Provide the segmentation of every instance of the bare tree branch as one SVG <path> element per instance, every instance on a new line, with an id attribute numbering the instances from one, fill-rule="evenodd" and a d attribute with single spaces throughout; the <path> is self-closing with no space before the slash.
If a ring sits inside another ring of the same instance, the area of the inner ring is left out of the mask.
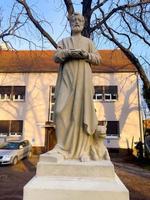
<path id="1" fill-rule="evenodd" d="M 71 0 L 64 0 L 64 4 L 65 3 L 68 14 L 68 18 L 69 17 L 74 13 L 74 9 L 73 4 Z"/>
<path id="2" fill-rule="evenodd" d="M 112 28 L 110 28 L 110 30 L 117 34 L 121 36 L 125 36 L 128 40 L 129 46 L 128 45 L 127 49 L 130 49 L 132 45 L 131 39 L 130 38 L 128 34 L 122 33 L 117 31 Z"/>
<path id="3" fill-rule="evenodd" d="M 108 3 L 108 0 L 105 0 L 101 2 L 98 0 L 95 6 L 91 9 L 91 13 L 89 14 L 91 14 L 96 10 L 103 6 L 107 1 Z"/>
<path id="4" fill-rule="evenodd" d="M 56 43 L 53 39 L 49 34 L 49 33 L 44 30 L 44 29 L 40 24 L 34 17 L 32 14 L 30 9 L 28 5 L 25 0 L 15 0 L 22 5 L 25 9 L 27 13 L 28 16 L 37 29 L 38 29 L 43 36 L 47 38 L 54 47 L 57 48 L 57 44 Z"/>
<path id="5" fill-rule="evenodd" d="M 23 9 L 21 10 L 19 14 L 15 17 L 15 21 L 13 23 L 12 21 L 12 17 L 15 6 L 15 3 L 12 8 L 9 21 L 9 25 L 8 28 L 7 28 L 0 33 L 0 38 L 4 37 L 10 34 L 15 31 L 15 30 L 18 26 L 19 24 L 20 26 L 20 20 L 19 22 L 21 15 L 22 17 L 23 12 Z"/>
<path id="6" fill-rule="evenodd" d="M 135 19 L 142 24 L 142 25 L 145 30 L 146 31 L 147 31 L 150 36 L 150 30 L 146 24 L 145 23 L 143 19 L 139 18 L 135 15 L 131 14 L 130 12 L 126 11 L 126 13 Z"/>
<path id="7" fill-rule="evenodd" d="M 100 26 L 106 22 L 110 17 L 118 11 L 122 10 L 131 9 L 129 8 L 134 8 L 141 5 L 148 4 L 148 2 L 138 2 L 140 3 L 128 4 L 130 3 L 122 5 L 112 9 L 106 16 L 103 16 L 105 17 L 94 26 L 91 28 L 91 33 L 95 31 L 95 30 L 100 28 Z M 100 8 L 99 6 L 98 10 Z"/>
<path id="8" fill-rule="evenodd" d="M 108 26 L 106 22 L 105 25 L 110 35 L 110 36 L 104 32 L 102 28 L 101 27 L 102 34 L 106 37 L 111 41 L 115 43 L 124 53 L 129 59 L 137 69 L 143 82 L 145 87 L 148 89 L 150 88 L 150 83 L 145 73 L 145 72 L 142 67 L 139 61 L 134 55 L 134 54 L 123 46 L 115 37 L 109 26 Z"/>
<path id="9" fill-rule="evenodd" d="M 126 19 L 125 16 L 126 15 L 122 13 L 122 17 L 128 28 L 130 32 L 134 35 L 138 37 L 142 40 L 144 41 L 142 42 L 144 42 L 148 45 L 150 46 L 150 42 L 143 37 L 139 34 L 138 33 L 138 32 L 133 31 L 130 24 L 129 23 Z"/>
<path id="10" fill-rule="evenodd" d="M 90 28 L 91 14 L 90 15 L 91 11 L 91 8 L 92 0 L 88 0 L 87 2 L 87 0 L 83 0 L 82 3 L 83 7 L 82 5 L 82 15 L 83 15 L 85 19 L 85 23 L 84 28 L 82 32 L 83 35 L 87 37 L 90 37 Z"/>

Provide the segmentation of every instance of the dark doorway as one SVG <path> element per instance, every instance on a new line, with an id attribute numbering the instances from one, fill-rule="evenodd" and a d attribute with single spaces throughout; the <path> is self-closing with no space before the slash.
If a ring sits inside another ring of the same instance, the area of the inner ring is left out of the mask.
<path id="1" fill-rule="evenodd" d="M 55 144 L 56 144 L 56 140 L 55 127 L 53 124 L 54 123 L 49 122 L 46 122 L 45 125 L 45 150 L 46 152 L 54 148 Z"/>

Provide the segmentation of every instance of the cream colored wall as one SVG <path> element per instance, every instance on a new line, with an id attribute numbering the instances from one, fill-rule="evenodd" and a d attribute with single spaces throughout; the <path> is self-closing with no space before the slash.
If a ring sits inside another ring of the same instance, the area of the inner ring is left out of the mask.
<path id="1" fill-rule="evenodd" d="M 30 140 L 34 146 L 42 146 L 44 145 L 45 135 L 45 130 L 44 125 L 47 120 L 48 120 L 49 90 L 49 86 L 51 85 L 55 85 L 56 78 L 57 74 L 51 75 L 47 73 L 33 73 L 31 74 L 25 73 L 2 74 L 1 72 L 0 77 L 0 85 L 20 85 L 18 86 L 25 85 L 26 87 L 26 94 L 25 101 L 23 102 L 12 102 L 14 101 L 6 102 L 0 102 L 0 120 L 22 120 L 24 121 L 23 128 L 23 133 L 24 137 Z"/>
<path id="2" fill-rule="evenodd" d="M 133 137 L 134 141 L 138 141 L 140 136 L 140 124 L 139 120 L 138 101 L 137 79 L 137 75 L 133 73 L 113 73 L 109 74 L 93 74 L 93 84 L 96 85 L 118 85 L 118 94 L 119 96 L 118 101 L 109 103 L 110 102 L 95 102 L 95 106 L 97 111 L 97 115 L 99 120 L 116 121 L 116 120 L 120 122 L 120 139 L 114 138 L 111 141 L 107 138 L 106 145 L 112 147 L 113 147 L 115 142 L 116 146 L 118 141 L 118 143 L 119 147 L 124 148 L 131 148 Z"/>
<path id="3" fill-rule="evenodd" d="M 56 81 L 57 75 L 56 73 L 29 73 L 18 73 L 8 74 L 0 73 L 0 85 L 21 85 L 26 86 L 26 97 L 25 102 L 0 102 L 0 120 L 24 120 L 24 124 L 23 131 L 24 137 L 30 140 L 34 146 L 44 146 L 45 132 L 44 124 L 48 119 L 48 112 L 49 90 L 49 85 L 55 85 Z M 112 74 L 93 74 L 93 85 L 118 85 L 118 89 L 119 97 L 118 101 L 110 103 L 95 102 L 95 106 L 97 111 L 97 115 L 99 120 L 106 120 L 111 121 L 120 120 L 120 138 L 115 140 L 119 142 L 119 146 L 122 148 L 128 148 L 127 143 L 131 147 L 132 137 L 136 142 L 140 136 L 139 116 L 138 109 L 138 102 L 136 76 L 135 74 L 127 73 L 120 73 L 116 74 L 110 73 Z M 116 145 L 116 143 L 113 144 L 114 139 L 105 141 L 108 146 Z"/>

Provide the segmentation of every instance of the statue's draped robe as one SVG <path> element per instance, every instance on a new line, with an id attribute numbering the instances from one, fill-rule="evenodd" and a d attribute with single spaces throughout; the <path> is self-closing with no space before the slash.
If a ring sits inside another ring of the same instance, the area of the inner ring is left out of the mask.
<path id="1" fill-rule="evenodd" d="M 93 102 L 93 98 L 94 90 L 92 82 L 92 74 L 90 64 L 99 64 L 100 60 L 99 56 L 91 40 L 82 36 L 78 37 L 73 36 L 64 39 L 58 43 L 58 47 L 57 51 L 55 55 L 55 61 L 60 63 L 60 66 L 56 85 L 55 94 L 56 100 L 55 105 L 54 120 L 56 124 L 56 129 L 57 143 L 56 147 L 62 151 L 60 152 L 66 152 L 69 154 L 69 158 L 73 159 L 74 158 L 78 159 L 85 154 L 89 154 L 90 148 L 92 144 L 93 140 L 93 135 L 96 129 L 98 123 Z M 86 51 L 89 53 L 89 57 L 87 60 L 79 59 L 74 59 L 66 60 L 68 49 L 81 49 Z"/>

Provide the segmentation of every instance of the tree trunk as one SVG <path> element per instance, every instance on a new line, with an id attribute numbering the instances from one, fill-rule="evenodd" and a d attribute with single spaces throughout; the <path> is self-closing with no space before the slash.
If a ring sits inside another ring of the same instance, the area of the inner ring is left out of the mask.
<path id="1" fill-rule="evenodd" d="M 83 36 L 90 38 L 90 28 L 91 14 L 91 6 L 92 0 L 83 0 L 82 5 L 83 3 L 82 14 L 84 16 L 85 20 L 85 25 L 83 30 L 82 33 Z"/>

